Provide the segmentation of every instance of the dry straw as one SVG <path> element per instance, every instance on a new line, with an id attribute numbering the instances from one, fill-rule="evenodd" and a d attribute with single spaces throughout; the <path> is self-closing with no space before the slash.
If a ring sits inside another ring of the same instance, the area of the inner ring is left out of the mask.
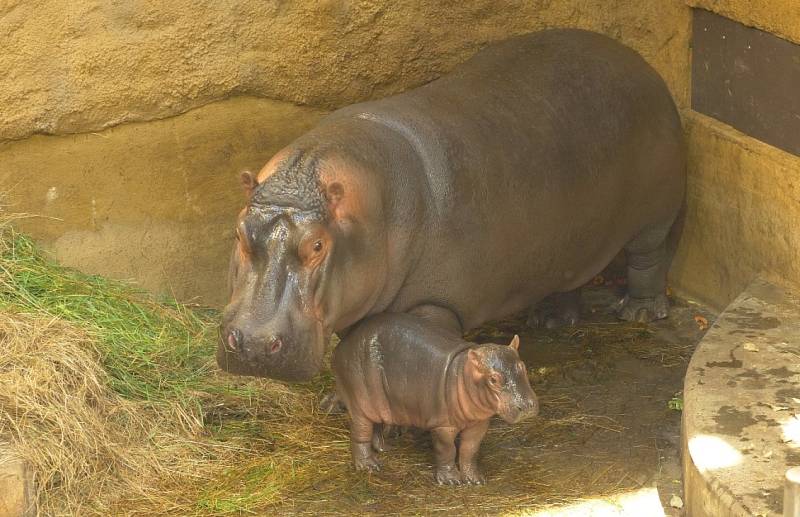
<path id="1" fill-rule="evenodd" d="M 28 239 L 5 227 L 0 242 L 0 439 L 11 446 L 35 468 L 40 513 L 47 515 L 124 515 L 449 514 L 512 514 L 640 487 L 641 481 L 630 476 L 624 460 L 581 446 L 588 438 L 607 434 L 613 440 L 623 439 L 626 429 L 612 416 L 586 412 L 575 389 L 552 387 L 542 397 L 543 418 L 513 428 L 495 421 L 484 443 L 482 461 L 491 484 L 487 487 L 458 489 L 433 487 L 430 446 L 427 436 L 407 433 L 396 441 L 394 451 L 384 455 L 385 471 L 371 476 L 354 472 L 350 464 L 346 417 L 320 413 L 317 402 L 333 386 L 329 373 L 306 385 L 289 385 L 263 380 L 228 376 L 217 371 L 213 361 L 217 315 L 169 302 L 159 304 L 129 286 L 65 269 L 44 257 Z M 642 327 L 597 328 L 586 330 L 609 347 L 628 348 L 643 340 Z M 493 331 L 504 339 L 516 329 L 503 327 Z"/>

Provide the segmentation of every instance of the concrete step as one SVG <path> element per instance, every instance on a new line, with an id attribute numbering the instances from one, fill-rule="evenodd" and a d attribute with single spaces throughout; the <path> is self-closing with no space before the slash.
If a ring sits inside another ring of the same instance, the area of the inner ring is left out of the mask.
<path id="1" fill-rule="evenodd" d="M 685 381 L 682 437 L 686 510 L 689 517 L 760 516 L 783 516 L 784 485 L 787 469 L 800 465 L 800 294 L 757 279 L 721 314 L 700 343 L 690 362 Z"/>
<path id="2" fill-rule="evenodd" d="M 31 517 L 37 514 L 36 509 L 32 471 L 26 467 L 25 463 L 12 453 L 8 447 L 0 445 L 0 517 Z"/>

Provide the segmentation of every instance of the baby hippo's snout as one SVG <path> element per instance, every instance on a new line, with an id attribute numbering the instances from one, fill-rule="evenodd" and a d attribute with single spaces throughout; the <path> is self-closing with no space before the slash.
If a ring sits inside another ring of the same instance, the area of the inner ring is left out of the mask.
<path id="1" fill-rule="evenodd" d="M 511 404 L 505 415 L 501 414 L 502 418 L 509 423 L 515 424 L 527 419 L 537 416 L 539 412 L 539 405 L 537 397 L 528 384 L 527 388 L 531 392 L 523 397 L 519 397 L 519 400 Z"/>

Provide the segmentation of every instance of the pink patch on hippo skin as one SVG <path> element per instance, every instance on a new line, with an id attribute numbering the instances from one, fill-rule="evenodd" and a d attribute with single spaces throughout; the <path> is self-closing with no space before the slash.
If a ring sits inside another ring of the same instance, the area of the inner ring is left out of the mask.
<path id="1" fill-rule="evenodd" d="M 273 174 L 274 174 L 278 167 L 276 167 L 289 156 L 292 150 L 289 146 L 277 152 L 262 168 L 256 176 L 256 180 L 258 184 L 261 184 Z"/>

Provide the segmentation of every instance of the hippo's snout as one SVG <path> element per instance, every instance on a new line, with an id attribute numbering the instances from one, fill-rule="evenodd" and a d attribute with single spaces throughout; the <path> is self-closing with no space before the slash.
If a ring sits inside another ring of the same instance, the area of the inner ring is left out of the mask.
<path id="1" fill-rule="evenodd" d="M 267 355 L 277 354 L 283 348 L 283 341 L 281 337 L 277 335 L 259 339 L 247 338 L 243 332 L 238 328 L 233 327 L 227 330 L 222 331 L 222 343 L 227 352 L 236 354 L 245 359 L 253 359 L 262 352 Z M 257 345 L 253 341 L 258 341 Z"/>

